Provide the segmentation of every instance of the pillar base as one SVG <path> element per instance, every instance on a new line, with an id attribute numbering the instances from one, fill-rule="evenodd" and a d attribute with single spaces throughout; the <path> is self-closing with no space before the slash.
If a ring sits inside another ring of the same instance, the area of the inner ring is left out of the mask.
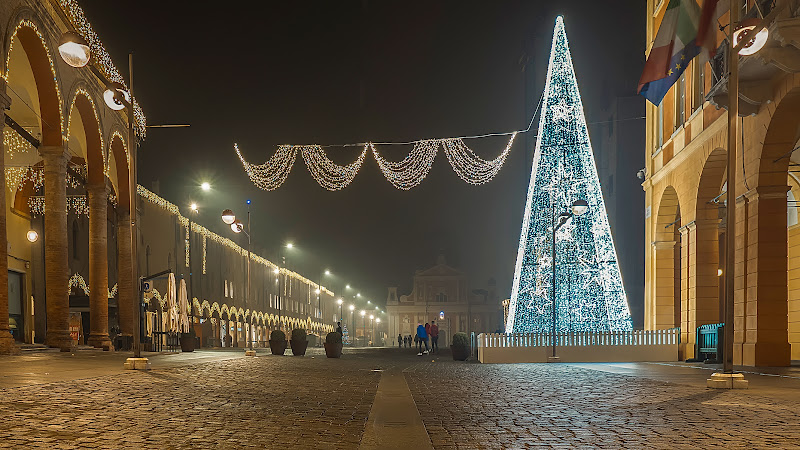
<path id="1" fill-rule="evenodd" d="M 550 363 L 560 363 L 561 361 L 560 357 L 556 356 L 549 356 L 547 362 Z"/>
<path id="2" fill-rule="evenodd" d="M 73 341 L 71 336 L 68 331 L 48 331 L 46 337 L 44 344 L 52 348 L 59 348 L 63 352 L 68 352 L 72 350 L 73 346 Z"/>
<path id="3" fill-rule="evenodd" d="M 737 373 L 714 373 L 707 381 L 707 387 L 714 389 L 748 389 L 749 382 L 745 380 L 743 374 Z"/>
<path id="4" fill-rule="evenodd" d="M 7 330 L 5 331 L 0 330 L 0 354 L 5 355 L 15 355 L 20 354 L 20 349 L 11 335 Z"/>
<path id="5" fill-rule="evenodd" d="M 257 351 L 248 349 L 248 350 L 245 351 L 245 356 L 254 357 L 256 356 L 256 352 Z"/>
<path id="6" fill-rule="evenodd" d="M 135 358 L 131 357 L 126 360 L 124 364 L 124 370 L 151 370 L 151 365 L 148 358 Z"/>
<path id="7" fill-rule="evenodd" d="M 87 344 L 96 348 L 101 348 L 105 351 L 113 351 L 114 349 L 113 345 L 108 334 L 90 334 L 87 340 Z"/>

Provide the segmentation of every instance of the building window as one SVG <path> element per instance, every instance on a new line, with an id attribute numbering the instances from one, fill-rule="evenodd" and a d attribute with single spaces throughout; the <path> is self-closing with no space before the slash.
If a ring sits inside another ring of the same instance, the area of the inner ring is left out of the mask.
<path id="1" fill-rule="evenodd" d="M 704 83 L 704 65 L 700 64 L 697 59 L 693 64 L 694 69 L 693 72 L 693 94 L 692 109 L 694 110 L 701 109 L 705 100 Z"/>
<path id="2" fill-rule="evenodd" d="M 686 101 L 685 103 L 686 73 L 684 70 L 675 86 L 675 129 L 677 129 L 685 123 L 685 109 Z"/>
<path id="3" fill-rule="evenodd" d="M 440 293 L 436 295 L 436 302 L 447 302 L 447 298 L 446 294 L 442 293 Z"/>
<path id="4" fill-rule="evenodd" d="M 664 114 L 663 100 L 657 107 L 657 113 L 656 136 L 656 150 L 660 149 L 663 145 L 663 142 Z"/>

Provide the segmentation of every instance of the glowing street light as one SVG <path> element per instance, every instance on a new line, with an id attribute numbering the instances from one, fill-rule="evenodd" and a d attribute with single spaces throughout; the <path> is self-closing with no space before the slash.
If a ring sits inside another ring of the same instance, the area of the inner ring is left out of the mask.
<path id="1" fill-rule="evenodd" d="M 286 246 L 286 248 L 291 249 L 293 248 L 293 244 L 291 243 L 287 243 Z"/>
<path id="2" fill-rule="evenodd" d="M 198 205 L 194 202 L 190 204 L 190 207 L 191 211 L 196 212 L 198 211 Z"/>
<path id="3" fill-rule="evenodd" d="M 229 225 L 233 224 L 236 219 L 236 218 L 232 210 L 228 209 L 225 209 L 222 213 L 221 218 L 224 223 Z"/>
<path id="4" fill-rule="evenodd" d="M 201 185 L 201 189 L 205 191 L 209 191 L 211 188 L 211 186 L 209 182 L 203 182 Z"/>
<path id="5" fill-rule="evenodd" d="M 91 54 L 89 46 L 83 37 L 72 31 L 68 31 L 63 33 L 60 39 L 58 49 L 60 55 L 65 62 L 72 67 L 79 68 L 86 66 L 90 60 Z"/>
<path id="6" fill-rule="evenodd" d="M 37 241 L 38 239 L 38 233 L 34 230 L 30 230 L 26 233 L 26 237 L 29 242 L 33 243 Z"/>

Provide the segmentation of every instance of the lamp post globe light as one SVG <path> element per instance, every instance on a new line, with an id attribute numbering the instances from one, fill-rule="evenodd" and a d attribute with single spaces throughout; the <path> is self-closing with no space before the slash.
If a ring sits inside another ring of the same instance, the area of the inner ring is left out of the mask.
<path id="1" fill-rule="evenodd" d="M 247 262 L 246 266 L 247 276 L 247 281 L 245 293 L 245 308 L 247 309 L 250 303 L 249 299 L 251 290 L 250 262 L 251 258 L 251 238 L 250 215 L 250 206 L 251 202 L 248 198 L 246 202 L 247 206 L 247 226 L 246 231 L 244 225 L 241 221 L 237 219 L 233 211 L 229 209 L 225 209 L 221 214 L 221 219 L 224 223 L 229 225 L 234 233 L 244 233 L 247 237 Z M 255 356 L 255 351 L 252 346 L 252 331 L 248 329 L 247 338 L 248 348 L 245 353 L 246 356 Z M 252 315 L 249 324 L 252 328 Z"/>
<path id="2" fill-rule="evenodd" d="M 26 238 L 29 242 L 33 243 L 37 241 L 38 239 L 38 233 L 34 230 L 29 230 L 26 234 Z"/>
<path id="3" fill-rule="evenodd" d="M 90 49 L 84 38 L 78 34 L 72 31 L 68 31 L 63 33 L 60 39 L 58 49 L 60 55 L 65 62 L 72 67 L 79 68 L 86 66 L 89 62 L 91 55 Z"/>
<path id="4" fill-rule="evenodd" d="M 589 205 L 587 201 L 583 199 L 578 199 L 572 203 L 568 212 L 563 212 L 558 216 L 554 218 L 555 222 L 552 229 L 551 252 L 551 282 L 552 286 L 551 288 L 552 322 L 551 327 L 552 355 L 548 358 L 548 362 L 559 362 L 559 358 L 556 355 L 556 326 L 557 316 L 556 293 L 557 286 L 556 279 L 556 239 L 557 231 L 573 216 L 578 217 L 586 213 L 589 209 Z"/>

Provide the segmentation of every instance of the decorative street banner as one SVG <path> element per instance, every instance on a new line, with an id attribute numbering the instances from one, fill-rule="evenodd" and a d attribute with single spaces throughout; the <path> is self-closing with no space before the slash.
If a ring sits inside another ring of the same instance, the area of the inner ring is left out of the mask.
<path id="1" fill-rule="evenodd" d="M 606 212 L 562 18 L 558 17 L 556 21 L 531 176 L 529 184 L 506 327 L 506 332 L 550 333 L 553 328 L 553 312 L 552 289 L 556 290 L 555 332 L 604 331 L 632 330 L 632 323 L 619 269 Z M 589 208 L 585 214 L 572 217 L 557 231 L 555 261 L 551 260 L 552 232 L 557 217 L 579 199 L 587 200 Z M 552 275 L 555 264 L 555 281 Z"/>

